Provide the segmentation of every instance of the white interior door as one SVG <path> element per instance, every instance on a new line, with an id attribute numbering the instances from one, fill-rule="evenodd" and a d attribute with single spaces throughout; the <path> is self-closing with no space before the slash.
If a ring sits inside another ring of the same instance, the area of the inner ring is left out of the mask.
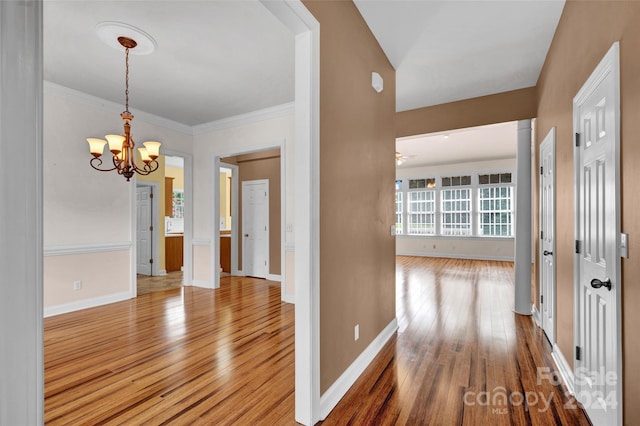
<path id="1" fill-rule="evenodd" d="M 541 169 L 539 191 L 540 189 L 540 228 L 541 232 L 540 255 L 540 291 L 541 325 L 550 342 L 555 344 L 555 314 L 556 310 L 555 261 L 555 132 L 554 127 L 545 138 L 540 146 L 540 159 Z"/>
<path id="2" fill-rule="evenodd" d="M 574 116 L 577 142 L 576 153 L 577 260 L 576 353 L 576 394 L 594 425 L 610 425 L 621 424 L 622 407 L 621 390 L 621 345 L 619 296 L 620 288 L 620 261 L 618 244 L 619 228 L 619 87 L 617 45 L 616 43 L 574 99 Z"/>
<path id="3" fill-rule="evenodd" d="M 269 237 L 269 191 L 268 180 L 242 181 L 242 231 L 243 239 L 242 243 L 243 251 L 242 267 L 245 275 L 255 277 L 266 278 L 268 274 L 269 248 L 268 249 Z"/>
<path id="4" fill-rule="evenodd" d="M 151 263 L 152 253 L 152 187 L 146 186 L 140 186 L 136 188 L 136 245 L 137 273 L 143 275 L 152 275 L 152 270 Z"/>

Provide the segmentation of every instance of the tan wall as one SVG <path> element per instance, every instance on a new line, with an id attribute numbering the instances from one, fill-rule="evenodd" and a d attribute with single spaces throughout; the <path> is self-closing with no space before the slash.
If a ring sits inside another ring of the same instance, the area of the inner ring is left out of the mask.
<path id="1" fill-rule="evenodd" d="M 390 226 L 394 224 L 395 136 L 395 72 L 352 2 L 306 1 L 305 4 L 320 23 L 320 377 L 322 394 L 328 389 L 373 340 L 395 317 L 395 239 L 390 234 Z M 377 71 L 384 79 L 384 91 L 377 94 L 371 86 L 371 71 Z M 360 339 L 354 342 L 354 327 L 360 324 Z"/>
<path id="2" fill-rule="evenodd" d="M 410 136 L 448 130 L 471 127 L 502 122 L 513 121 L 532 118 L 536 116 L 536 87 L 522 89 L 454 102 L 396 113 L 396 137 Z"/>
<path id="3" fill-rule="evenodd" d="M 269 179 L 269 274 L 280 275 L 281 271 L 281 183 L 280 150 L 276 149 L 236 156 L 235 161 L 238 166 L 239 186 L 238 202 L 239 210 L 233 226 L 238 226 L 238 235 L 242 237 L 242 182 L 252 180 Z M 238 238 L 238 268 L 242 270 L 242 238 Z"/>
<path id="4" fill-rule="evenodd" d="M 165 166 L 165 177 L 172 177 L 174 178 L 173 182 L 173 186 L 172 186 L 174 190 L 184 190 L 184 169 L 175 167 Z"/>
<path id="5" fill-rule="evenodd" d="M 220 172 L 219 175 L 220 199 L 220 205 L 219 214 L 221 221 L 224 220 L 224 229 L 229 229 L 231 225 L 231 173 L 227 172 Z"/>
<path id="6" fill-rule="evenodd" d="M 557 335 L 558 344 L 568 361 L 572 363 L 573 345 L 573 261 L 574 221 L 573 214 L 574 186 L 572 100 L 614 41 L 620 40 L 621 88 L 621 168 L 622 194 L 622 231 L 630 234 L 630 259 L 622 259 L 623 295 L 624 420 L 625 424 L 636 424 L 640 419 L 640 406 L 637 402 L 640 393 L 640 337 L 637 328 L 640 323 L 640 263 L 636 257 L 640 250 L 640 213 L 638 207 L 640 195 L 635 187 L 640 179 L 638 131 L 637 125 L 640 114 L 640 16 L 640 2 L 628 1 L 568 1 L 538 82 L 538 100 L 537 140 L 538 145 L 552 127 L 556 126 L 557 200 Z"/>

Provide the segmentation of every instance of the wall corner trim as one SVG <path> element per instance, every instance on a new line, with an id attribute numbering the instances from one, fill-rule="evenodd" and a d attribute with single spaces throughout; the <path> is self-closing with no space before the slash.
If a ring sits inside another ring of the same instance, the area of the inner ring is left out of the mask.
<path id="1" fill-rule="evenodd" d="M 574 380 L 574 374 L 569 365 L 566 359 L 563 355 L 558 345 L 554 342 L 551 355 L 566 386 L 571 395 L 575 395 Z"/>
<path id="2" fill-rule="evenodd" d="M 394 318 L 357 358 L 320 398 L 320 410 L 321 420 L 324 420 L 347 392 L 387 342 L 394 334 L 398 329 L 397 318 Z"/>
<path id="3" fill-rule="evenodd" d="M 127 292 L 123 292 L 111 294 L 94 298 L 81 300 L 68 303 L 44 308 L 43 317 L 48 317 L 81 310 L 127 300 L 135 297 L 135 295 L 128 291 Z"/>
<path id="4" fill-rule="evenodd" d="M 531 312 L 532 316 L 532 318 L 536 326 L 540 328 L 541 326 L 541 321 L 540 314 L 535 304 L 532 304 Z"/>

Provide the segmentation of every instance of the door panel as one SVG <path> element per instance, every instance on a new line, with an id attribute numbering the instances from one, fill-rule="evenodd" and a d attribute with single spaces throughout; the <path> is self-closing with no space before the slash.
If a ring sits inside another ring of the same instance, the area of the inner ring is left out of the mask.
<path id="1" fill-rule="evenodd" d="M 577 256 L 578 269 L 576 317 L 578 330 L 576 343 L 580 350 L 580 359 L 576 361 L 576 394 L 594 425 L 614 425 L 620 423 L 621 411 L 619 396 L 619 333 L 617 297 L 619 281 L 619 255 L 617 242 L 619 233 L 619 192 L 617 170 L 617 99 L 615 73 L 611 71 L 593 81 L 593 75 L 578 95 L 573 105 L 579 142 L 577 149 L 577 227 L 580 252 Z M 600 286 L 598 281 L 611 283 L 610 287 Z"/>
<path id="2" fill-rule="evenodd" d="M 136 250 L 137 273 L 143 275 L 152 275 L 150 258 L 152 258 L 151 244 L 152 234 L 151 228 L 152 218 L 152 200 L 151 198 L 152 188 L 147 186 L 136 187 Z"/>
<path id="3" fill-rule="evenodd" d="M 540 291 L 541 297 L 541 325 L 550 342 L 555 344 L 555 314 L 556 310 L 555 259 L 555 129 L 552 129 L 540 145 L 540 161 L 542 169 L 540 179 L 540 229 L 542 233 L 540 248 L 540 277 L 541 287 Z"/>
<path id="4" fill-rule="evenodd" d="M 268 180 L 258 180 L 254 181 L 246 181 L 242 182 L 242 216 L 243 252 L 242 264 L 244 275 L 256 277 L 267 278 L 268 272 L 269 228 L 268 230 L 269 215 Z"/>

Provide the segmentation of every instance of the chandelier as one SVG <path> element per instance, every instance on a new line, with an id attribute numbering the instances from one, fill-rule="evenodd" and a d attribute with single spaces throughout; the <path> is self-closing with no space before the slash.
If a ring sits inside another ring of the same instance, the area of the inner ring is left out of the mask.
<path id="1" fill-rule="evenodd" d="M 130 132 L 130 122 L 134 117 L 129 110 L 129 50 L 137 47 L 137 42 L 131 38 L 120 36 L 117 40 L 125 49 L 126 76 L 125 83 L 125 111 L 120 114 L 124 122 L 124 134 L 120 135 L 114 134 L 105 135 L 105 140 L 97 138 L 87 138 L 90 148 L 90 152 L 93 156 L 90 161 L 90 165 L 96 170 L 106 172 L 115 170 L 118 174 L 124 176 L 128 182 L 134 174 L 147 175 L 157 170 L 159 165 L 156 159 L 159 155 L 159 150 L 161 143 L 153 141 L 144 142 L 142 148 L 138 148 L 141 161 L 145 164 L 139 166 L 135 160 L 135 144 Z M 101 168 L 103 162 L 101 158 L 104 148 L 107 143 L 112 154 L 113 168 Z"/>

